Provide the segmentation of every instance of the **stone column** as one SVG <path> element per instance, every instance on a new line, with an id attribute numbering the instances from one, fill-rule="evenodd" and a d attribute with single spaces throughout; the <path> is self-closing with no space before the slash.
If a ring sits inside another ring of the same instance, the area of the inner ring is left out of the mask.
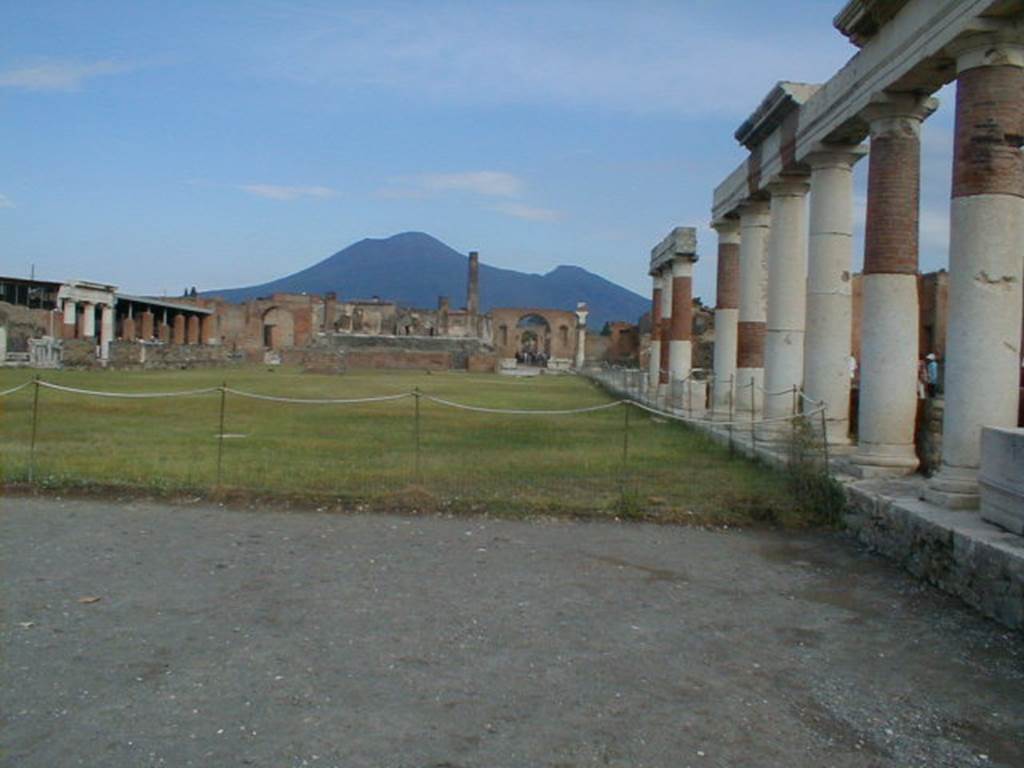
<path id="1" fill-rule="evenodd" d="M 845 445 L 849 443 L 850 358 L 852 330 L 853 207 L 853 165 L 866 153 L 859 147 L 837 147 L 813 154 L 806 158 L 812 169 L 808 253 L 808 281 L 804 384 L 806 397 L 825 404 L 827 418 L 826 427 L 829 443 Z"/>
<path id="2" fill-rule="evenodd" d="M 936 100 L 896 94 L 869 106 L 863 116 L 870 124 L 870 146 L 862 310 L 858 445 L 853 457 L 854 469 L 864 476 L 911 474 L 918 467 L 914 439 L 917 402 L 917 377 L 919 346 L 918 239 L 920 180 L 920 129 L 922 120 L 937 108 Z"/>
<path id="3" fill-rule="evenodd" d="M 0 363 L 4 363 L 6 359 L 8 340 L 8 333 L 6 325 L 0 325 Z"/>
<path id="4" fill-rule="evenodd" d="M 192 314 L 188 316 L 186 329 L 187 337 L 187 343 L 190 345 L 198 345 L 200 342 L 200 321 L 199 316 Z"/>
<path id="5" fill-rule="evenodd" d="M 951 216 L 948 319 L 945 370 L 945 401 L 941 470 L 931 479 L 926 494 L 927 499 L 953 507 L 968 508 L 978 505 L 977 477 L 982 427 L 1017 427 L 1024 251 L 1024 157 L 1021 152 L 1024 126 L 1024 45 L 988 34 L 972 36 L 955 48 L 958 69 Z"/>
<path id="6" fill-rule="evenodd" d="M 77 321 L 77 305 L 76 301 L 69 299 L 65 299 L 63 303 L 63 326 L 62 337 L 66 339 L 72 339 L 76 337 Z"/>
<path id="7" fill-rule="evenodd" d="M 201 343 L 205 345 L 214 345 L 217 343 L 216 332 L 216 318 L 214 314 L 202 316 L 201 325 Z M 333 320 L 332 327 L 333 329 Z"/>
<path id="8" fill-rule="evenodd" d="M 737 371 L 736 410 L 747 416 L 753 407 L 755 413 L 761 412 L 762 400 L 759 388 L 764 387 L 764 341 L 766 329 L 767 267 L 770 226 L 769 203 L 760 201 L 750 201 L 740 206 L 740 288 L 737 333 Z"/>
<path id="9" fill-rule="evenodd" d="M 738 220 L 727 219 L 713 225 L 718 234 L 718 255 L 714 350 L 713 356 L 714 382 L 712 395 L 716 410 L 727 416 L 733 397 L 736 371 L 739 306 L 739 275 L 740 229 Z"/>
<path id="10" fill-rule="evenodd" d="M 140 318 L 140 338 L 145 341 L 149 341 L 153 339 L 154 335 L 154 314 L 148 310 L 141 313 Z"/>
<path id="11" fill-rule="evenodd" d="M 690 375 L 692 368 L 692 283 L 693 261 L 684 257 L 676 257 L 671 264 L 670 318 L 668 335 L 669 353 L 669 362 L 668 367 L 671 381 L 682 381 Z"/>
<path id="12" fill-rule="evenodd" d="M 179 313 L 174 316 L 173 323 L 173 343 L 176 345 L 181 345 L 185 344 L 186 337 L 185 316 Z"/>
<path id="13" fill-rule="evenodd" d="M 801 387 L 803 383 L 803 365 L 806 312 L 807 238 L 807 194 L 810 186 L 800 177 L 770 183 L 767 190 L 771 193 L 767 309 L 765 344 L 765 417 L 771 418 L 791 415 L 793 405 L 792 386 Z"/>
<path id="14" fill-rule="evenodd" d="M 101 360 L 107 360 L 109 357 L 109 346 L 114 336 L 114 307 L 110 304 L 101 304 L 100 351 Z"/>
<path id="15" fill-rule="evenodd" d="M 468 277 L 466 310 L 472 318 L 477 315 L 479 311 L 479 261 L 478 252 L 470 251 L 468 259 Z"/>
<path id="16" fill-rule="evenodd" d="M 667 404 L 671 380 L 671 357 L 672 343 L 670 331 L 672 319 L 672 309 L 673 281 L 671 267 L 667 264 L 662 270 L 662 282 L 660 318 L 659 372 L 657 397 Z"/>
<path id="17" fill-rule="evenodd" d="M 652 275 L 652 303 L 650 316 L 651 324 L 648 369 L 648 382 L 649 392 L 652 397 L 655 393 L 660 379 L 659 375 L 661 356 L 661 328 L 662 276 L 658 273 Z"/>
<path id="18" fill-rule="evenodd" d="M 575 313 L 577 320 L 577 340 L 575 354 L 575 366 L 577 370 L 582 370 L 585 363 L 586 341 L 586 323 L 589 312 L 586 303 L 579 302 Z"/>
<path id="19" fill-rule="evenodd" d="M 84 338 L 94 338 L 96 334 L 95 323 L 95 303 L 91 302 L 83 302 L 83 308 L 81 336 Z"/>

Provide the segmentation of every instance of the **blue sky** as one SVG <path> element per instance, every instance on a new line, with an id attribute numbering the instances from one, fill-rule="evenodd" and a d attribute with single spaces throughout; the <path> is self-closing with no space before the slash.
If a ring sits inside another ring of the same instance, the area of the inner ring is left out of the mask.
<path id="1" fill-rule="evenodd" d="M 696 274 L 696 293 L 714 302 L 715 236 L 707 227 L 713 187 L 746 156 L 731 135 L 778 79 L 822 82 L 857 51 L 830 24 L 842 0 L 678 0 L 663 2 L 446 2 L 253 1 L 249 2 L 53 2 L 3 3 L 0 72 L 0 273 L 26 275 L 34 263 L 39 276 L 106 280 L 132 291 L 176 294 L 185 286 L 228 287 L 264 281 L 306 267 L 358 239 L 421 229 L 496 266 L 543 273 L 560 264 L 577 264 L 645 294 L 650 290 L 645 268 L 650 248 L 675 225 L 699 226 L 701 257 Z M 945 267 L 953 91 L 945 89 L 940 110 L 924 127 L 922 269 Z M 858 209 L 862 213 L 867 161 L 858 165 Z"/>

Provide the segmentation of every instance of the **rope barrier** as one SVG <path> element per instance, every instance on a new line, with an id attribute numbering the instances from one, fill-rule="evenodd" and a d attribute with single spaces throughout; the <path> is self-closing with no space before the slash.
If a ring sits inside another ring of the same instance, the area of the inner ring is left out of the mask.
<path id="1" fill-rule="evenodd" d="M 725 427 L 733 425 L 741 425 L 748 426 L 752 423 L 749 419 L 724 421 L 688 417 L 654 407 L 637 400 L 630 400 L 631 404 L 652 414 L 668 418 L 684 423 L 695 424 L 717 427 Z M 754 423 L 758 425 L 790 421 L 801 418 L 808 418 L 813 415 L 817 415 L 819 411 L 815 410 L 802 414 L 757 419 Z"/>
<path id="2" fill-rule="evenodd" d="M 332 404 L 337 405 L 371 403 L 401 400 L 414 396 L 412 392 L 407 392 L 393 395 L 356 398 L 300 398 L 266 395 L 225 387 L 223 391 L 238 396 L 256 400 L 298 404 Z"/>
<path id="3" fill-rule="evenodd" d="M 110 392 L 91 390 L 64 386 L 40 380 L 38 386 L 67 393 L 98 397 L 133 399 L 142 399 L 165 398 L 200 395 L 218 392 L 220 388 L 214 387 L 173 392 L 142 393 Z"/>
<path id="4" fill-rule="evenodd" d="M 11 395 L 29 386 L 34 382 L 30 381 L 26 381 L 21 384 L 14 387 L 6 390 L 0 391 L 0 397 Z"/>
<path id="5" fill-rule="evenodd" d="M 610 409 L 630 401 L 620 400 L 598 405 L 574 409 L 552 410 L 504 409 L 490 408 L 463 404 L 428 395 L 421 395 L 426 399 L 441 405 L 463 410 L 485 413 L 513 415 L 570 415 L 593 412 Z"/>

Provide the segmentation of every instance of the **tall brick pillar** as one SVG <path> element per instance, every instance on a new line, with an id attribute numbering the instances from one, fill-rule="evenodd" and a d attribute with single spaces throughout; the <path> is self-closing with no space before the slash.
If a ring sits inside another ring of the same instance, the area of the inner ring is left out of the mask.
<path id="1" fill-rule="evenodd" d="M 334 292 L 330 292 L 325 295 L 323 307 L 323 320 L 322 329 L 324 333 L 332 333 L 334 330 L 334 326 L 337 309 L 337 294 Z"/>
<path id="2" fill-rule="evenodd" d="M 911 474 L 918 465 L 914 442 L 916 409 L 919 334 L 918 265 L 918 233 L 920 185 L 920 131 L 922 121 L 937 108 L 937 101 L 906 95 L 894 95 L 867 108 L 863 116 L 870 124 L 870 146 L 863 284 L 858 445 L 852 460 L 862 476 Z"/>
<path id="3" fill-rule="evenodd" d="M 672 379 L 671 372 L 671 357 L 672 343 L 671 332 L 672 314 L 673 276 L 670 264 L 662 268 L 662 282 L 660 316 L 659 374 L 657 396 L 660 400 L 667 397 L 669 384 Z"/>
<path id="4" fill-rule="evenodd" d="M 479 312 L 479 257 L 477 251 L 470 251 L 468 258 L 468 271 L 467 294 L 466 308 L 468 313 L 472 316 L 476 316 Z"/>
<path id="5" fill-rule="evenodd" d="M 735 219 L 726 219 L 713 225 L 718 234 L 718 256 L 716 294 L 715 331 L 713 361 L 714 382 L 712 395 L 716 410 L 727 415 L 733 399 L 737 360 L 740 278 L 740 230 L 739 221 Z"/>
<path id="6" fill-rule="evenodd" d="M 1024 44 L 1010 29 L 1005 39 L 998 33 L 975 35 L 957 44 L 957 91 L 951 215 L 948 318 L 945 369 L 945 403 L 941 469 L 929 483 L 927 498 L 952 507 L 969 508 L 978 504 L 977 475 L 980 462 L 980 439 L 983 426 L 1014 428 L 1017 422 L 1024 255 L 1024 159 L 1021 152 L 1024 128 Z"/>
<path id="7" fill-rule="evenodd" d="M 740 274 L 739 305 L 737 331 L 736 410 L 746 415 L 752 411 L 760 414 L 763 404 L 760 389 L 764 384 L 764 340 L 766 329 L 767 261 L 770 226 L 769 205 L 765 202 L 752 200 L 740 206 L 740 247 L 739 252 Z"/>
<path id="8" fill-rule="evenodd" d="M 692 276 L 694 260 L 683 256 L 678 256 L 671 261 L 671 293 L 669 298 L 671 309 L 667 335 L 669 350 L 669 374 L 671 382 L 682 381 L 690 375 L 692 368 Z"/>
<path id="9" fill-rule="evenodd" d="M 139 317 L 139 328 L 140 326 L 139 338 L 144 341 L 151 341 L 154 337 L 154 316 L 152 312 L 147 310 L 141 313 Z"/>
<path id="10" fill-rule="evenodd" d="M 827 417 L 826 428 L 829 443 L 849 445 L 850 358 L 852 333 L 853 209 L 853 166 L 865 153 L 861 147 L 836 147 L 810 155 L 807 160 L 811 167 L 811 195 L 809 221 L 807 317 L 806 325 L 804 387 L 807 398 L 824 403 Z"/>
<path id="11" fill-rule="evenodd" d="M 201 343 L 205 345 L 213 345 L 217 344 L 216 317 L 214 314 L 202 316 L 201 325 Z"/>
<path id="12" fill-rule="evenodd" d="M 803 356 L 806 313 L 807 227 L 807 203 L 808 183 L 801 177 L 773 182 L 767 186 L 771 195 L 765 356 L 764 387 L 766 391 L 764 406 L 765 416 L 769 418 L 790 416 L 792 412 L 793 400 L 791 390 L 793 386 L 801 387 L 803 383 Z"/>
<path id="13" fill-rule="evenodd" d="M 660 272 L 652 273 L 652 301 L 650 317 L 651 322 L 648 370 L 648 384 L 651 395 L 655 394 L 660 379 L 661 359 L 661 321 L 662 289 L 663 279 Z"/>
<path id="14" fill-rule="evenodd" d="M 198 315 L 190 314 L 187 319 L 187 343 L 190 345 L 198 345 L 200 342 L 200 320 Z"/>
<path id="15" fill-rule="evenodd" d="M 185 316 L 179 313 L 174 316 L 173 323 L 173 344 L 178 345 L 183 345 L 186 340 L 186 325 Z"/>

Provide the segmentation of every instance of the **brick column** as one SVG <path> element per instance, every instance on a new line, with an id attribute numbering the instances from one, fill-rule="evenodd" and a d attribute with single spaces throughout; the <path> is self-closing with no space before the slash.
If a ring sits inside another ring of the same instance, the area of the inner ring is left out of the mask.
<path id="1" fill-rule="evenodd" d="M 151 341 L 154 337 L 154 316 L 152 312 L 148 311 L 145 311 L 140 314 L 140 338 L 144 341 Z"/>
<path id="2" fill-rule="evenodd" d="M 807 237 L 807 195 L 810 185 L 802 178 L 797 177 L 770 183 L 767 188 L 771 195 L 766 332 L 765 339 L 765 416 L 769 418 L 791 415 L 793 403 L 791 387 L 803 385 L 803 358 L 806 311 Z"/>
<path id="3" fill-rule="evenodd" d="M 190 345 L 198 345 L 200 342 L 200 320 L 198 315 L 189 315 L 187 319 L 187 343 Z"/>
<path id="4" fill-rule="evenodd" d="M 920 184 L 920 123 L 938 106 L 935 100 L 899 95 L 869 106 L 863 115 L 870 125 L 870 146 L 862 310 L 858 446 L 853 458 L 856 470 L 863 476 L 911 474 L 918 465 L 914 443 L 919 342 L 918 261 L 918 231 Z"/>
<path id="5" fill-rule="evenodd" d="M 808 284 L 804 384 L 807 397 L 825 404 L 827 419 L 827 434 L 830 444 L 849 444 L 850 357 L 852 330 L 853 207 L 853 165 L 866 153 L 859 147 L 837 147 L 826 151 L 815 153 L 807 158 L 812 170 L 808 256 Z"/>
<path id="6" fill-rule="evenodd" d="M 926 498 L 954 507 L 970 508 L 978 504 L 977 475 L 980 462 L 980 439 L 983 426 L 1014 428 L 1017 422 L 1024 255 L 1024 158 L 1021 153 L 1024 125 L 1024 44 L 1000 40 L 995 34 L 975 35 L 956 46 L 958 71 L 951 213 L 949 296 L 945 370 L 945 402 L 941 469 L 930 481 Z"/>
<path id="7" fill-rule="evenodd" d="M 763 387 L 764 347 L 766 312 L 768 243 L 770 230 L 769 203 L 760 201 L 750 201 L 740 206 L 740 248 L 739 252 L 740 274 L 739 305 L 737 331 L 737 369 L 736 410 L 746 415 L 753 409 L 756 414 L 762 410 L 762 400 L 759 388 Z"/>
<path id="8" fill-rule="evenodd" d="M 728 219 L 714 224 L 718 237 L 717 289 L 715 319 L 715 331 L 713 361 L 714 379 L 713 399 L 716 408 L 727 416 L 734 392 L 737 358 L 740 280 L 740 225 L 737 219 Z"/>
<path id="9" fill-rule="evenodd" d="M 668 335 L 669 343 L 669 373 L 671 381 L 681 381 L 690 375 L 692 364 L 692 283 L 693 260 L 685 257 L 676 257 L 671 264 L 671 277 L 670 314 Z"/>
<path id="10" fill-rule="evenodd" d="M 173 323 L 173 344 L 178 345 L 183 345 L 186 340 L 185 316 L 179 313 L 174 316 Z"/>
<path id="11" fill-rule="evenodd" d="M 648 386 L 652 396 L 655 392 L 660 378 L 659 374 L 661 358 L 661 326 L 662 278 L 660 273 L 652 274 L 652 303 L 650 316 L 651 322 L 648 370 Z"/>
<path id="12" fill-rule="evenodd" d="M 134 341 L 136 338 L 136 328 L 134 319 L 130 314 L 122 319 L 121 328 L 121 339 L 125 341 Z"/>
<path id="13" fill-rule="evenodd" d="M 216 318 L 214 314 L 203 316 L 201 322 L 201 343 L 205 345 L 214 345 L 217 343 L 216 330 Z"/>
<path id="14" fill-rule="evenodd" d="M 671 266 L 667 265 L 662 268 L 662 282 L 660 316 L 659 374 L 657 395 L 660 400 L 668 397 L 669 385 L 672 380 L 671 369 L 672 351 L 672 342 L 671 333 L 673 282 Z"/>

